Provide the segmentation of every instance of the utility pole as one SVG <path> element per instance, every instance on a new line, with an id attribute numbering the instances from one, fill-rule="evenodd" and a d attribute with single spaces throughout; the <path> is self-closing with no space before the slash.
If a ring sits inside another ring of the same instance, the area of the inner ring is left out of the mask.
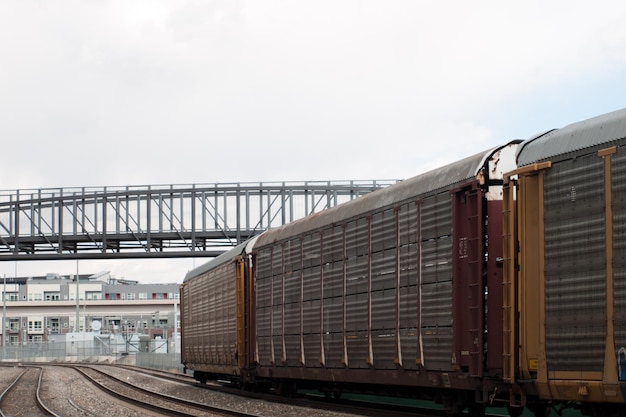
<path id="1" fill-rule="evenodd" d="M 2 359 L 4 360 L 6 357 L 6 343 L 5 339 L 6 335 L 6 274 L 4 274 L 3 283 L 3 305 L 2 328 Z"/>
<path id="2" fill-rule="evenodd" d="M 78 333 L 80 328 L 79 323 L 79 270 L 79 262 L 80 261 L 76 260 L 76 317 L 75 328 L 75 332 Z"/>

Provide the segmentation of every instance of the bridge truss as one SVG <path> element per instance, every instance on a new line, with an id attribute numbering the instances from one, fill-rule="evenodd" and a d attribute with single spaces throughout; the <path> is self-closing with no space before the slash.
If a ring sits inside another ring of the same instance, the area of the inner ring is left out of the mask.
<path id="1" fill-rule="evenodd" d="M 216 256 L 225 250 L 271 227 L 279 226 L 397 182 L 396 180 L 374 180 L 370 181 L 348 181 L 257 183 L 226 183 L 183 185 L 109 187 L 53 188 L 0 192 L 0 261 L 33 260 L 193 257 Z"/>

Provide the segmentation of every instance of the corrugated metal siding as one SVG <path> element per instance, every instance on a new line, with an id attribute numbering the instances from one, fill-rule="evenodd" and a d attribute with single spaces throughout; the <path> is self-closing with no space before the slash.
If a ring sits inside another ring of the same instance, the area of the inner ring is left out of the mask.
<path id="1" fill-rule="evenodd" d="M 350 368 L 368 368 L 367 360 L 369 350 L 368 327 L 368 316 L 369 256 L 369 236 L 370 221 L 366 217 L 350 222 L 346 226 L 346 294 L 345 298 L 346 308 L 346 323 L 348 359 Z"/>
<path id="2" fill-rule="evenodd" d="M 256 339 L 258 347 L 259 359 L 260 364 L 267 365 L 271 365 L 273 359 L 272 342 L 271 337 L 273 326 L 272 306 L 273 298 L 272 288 L 274 277 L 272 273 L 272 249 L 270 248 L 258 252 L 256 258 L 256 269 L 257 273 L 256 282 L 256 308 L 257 335 Z"/>
<path id="3" fill-rule="evenodd" d="M 615 347 L 617 352 L 621 348 L 626 347 L 626 148 L 621 147 L 616 154 L 612 156 L 612 178 L 613 222 L 614 288 L 614 313 Z"/>
<path id="4" fill-rule="evenodd" d="M 320 367 L 322 357 L 326 367 L 343 367 L 344 330 L 346 338 L 349 368 L 368 368 L 370 333 L 375 369 L 396 369 L 397 326 L 400 332 L 403 366 L 408 369 L 416 369 L 419 356 L 418 330 L 419 298 L 417 289 L 419 268 L 418 229 L 418 203 L 413 202 L 375 213 L 369 218 L 363 218 L 303 236 L 301 255 L 299 239 L 257 249 L 256 260 L 257 332 L 260 366 L 300 366 L 300 316 L 306 367 Z M 443 256 L 436 251 L 443 250 L 451 257 L 450 234 L 451 230 L 450 197 L 447 193 L 427 201 L 427 242 L 439 241 L 434 248 L 434 261 L 438 263 Z M 450 363 L 451 330 L 449 318 L 444 320 L 449 329 L 436 328 L 442 324 L 427 318 L 425 331 L 431 341 L 431 335 L 438 340 L 429 344 L 430 361 L 440 353 L 442 337 L 449 353 L 444 353 L 446 364 Z M 438 282 L 436 276 L 426 283 L 427 293 L 424 297 L 437 297 L 429 306 L 441 301 L 441 289 L 448 295 L 443 305 L 435 310 L 447 309 L 450 316 L 450 276 L 447 283 Z M 425 265 L 428 271 L 435 270 L 435 275 L 451 267 Z M 284 330 L 286 364 L 280 363 Z M 370 302 L 372 322 L 369 328 L 369 306 Z M 346 308 L 345 327 L 343 320 L 344 301 Z M 346 258 L 344 259 L 344 232 Z M 401 244 L 397 253 L 397 240 Z M 323 316 L 320 324 L 320 312 Z"/>
<path id="5" fill-rule="evenodd" d="M 399 326 L 401 341 L 401 351 L 404 369 L 417 369 L 417 361 L 421 356 L 419 350 L 418 325 L 419 303 L 417 285 L 419 280 L 418 276 L 420 257 L 417 243 L 418 237 L 418 220 L 419 212 L 417 203 L 412 202 L 401 206 L 398 214 L 400 231 L 399 239 L 400 245 L 400 299 Z"/>
<path id="6" fill-rule="evenodd" d="M 548 371 L 603 371 L 606 334 L 606 299 L 604 197 L 604 180 L 603 161 L 596 154 L 555 164 L 545 173 L 545 281 L 546 303 L 546 351 Z"/>
<path id="7" fill-rule="evenodd" d="M 418 358 L 421 363 L 421 355 L 419 349 L 419 331 L 417 327 L 418 307 L 418 294 L 416 284 L 409 286 L 403 286 L 400 290 L 400 303 L 401 307 L 400 314 L 400 326 L 401 346 L 403 362 L 403 367 L 407 369 L 417 369 Z"/>
<path id="8" fill-rule="evenodd" d="M 300 257 L 301 259 L 301 242 L 298 238 L 284 243 L 283 248 L 283 257 L 285 278 L 284 281 L 284 318 L 283 329 L 285 336 L 285 357 L 287 366 L 299 366 L 301 359 L 299 353 L 301 350 L 301 325 L 302 305 L 301 301 L 302 282 L 301 277 L 302 271 Z"/>
<path id="9" fill-rule="evenodd" d="M 300 336 L 303 340 L 305 367 L 344 368 L 344 336 L 346 345 L 348 366 L 352 369 L 397 369 L 396 358 L 401 357 L 404 369 L 416 369 L 423 356 L 426 368 L 451 370 L 452 336 L 452 198 L 447 191 L 420 201 L 414 200 L 306 234 L 294 240 L 256 247 L 257 335 L 260 366 L 300 366 L 301 353 Z M 420 335 L 423 339 L 423 355 L 419 341 Z M 420 270 L 423 274 L 420 290 Z M 399 337 L 401 352 L 397 352 Z"/>
<path id="10" fill-rule="evenodd" d="M 452 198 L 449 193 L 435 195 L 425 199 L 422 205 L 421 214 L 422 261 L 421 328 L 423 340 L 424 358 L 425 366 L 429 369 L 438 369 L 451 370 L 452 346 L 452 204 Z"/>
<path id="11" fill-rule="evenodd" d="M 396 369 L 399 364 L 406 369 L 416 369 L 421 364 L 428 369 L 451 371 L 453 354 L 452 301 L 452 198 L 448 190 L 449 186 L 464 184 L 470 179 L 474 180 L 492 151 L 481 153 L 382 190 L 260 235 L 255 246 L 256 259 L 257 333 L 259 362 L 261 366 L 301 366 L 301 357 L 306 367 L 342 368 L 346 366 L 353 369 Z M 348 353 L 344 358 L 344 343 Z"/>
<path id="12" fill-rule="evenodd" d="M 324 336 L 324 347 L 325 363 L 327 367 L 338 368 L 343 366 L 342 362 L 343 350 L 343 300 L 342 295 L 343 282 L 342 265 L 337 262 L 327 264 L 324 270 L 323 330 Z M 333 245 L 333 252 L 339 254 L 343 252 L 342 245 Z M 340 236 L 335 238 L 343 242 L 342 229 L 336 228 L 335 232 Z M 326 230 L 325 237 L 332 234 L 331 230 Z M 334 255 L 329 255 L 329 258 L 334 258 Z M 332 274 L 326 274 L 332 270 Z"/>
<path id="13" fill-rule="evenodd" d="M 519 166 L 523 166 L 550 159 L 554 162 L 561 156 L 578 152 L 589 153 L 592 148 L 607 147 L 609 143 L 626 138 L 626 108 L 617 111 L 572 124 L 560 129 L 554 130 L 536 139 L 530 139 L 522 144 L 519 149 L 517 158 Z"/>
<path id="14" fill-rule="evenodd" d="M 183 337 L 185 339 L 183 357 L 186 362 L 200 364 L 232 366 L 237 370 L 237 361 L 235 360 L 236 346 L 236 265 L 232 263 L 224 263 L 218 267 L 186 280 L 183 292 L 185 311 L 183 311 L 185 326 Z"/>
<path id="15" fill-rule="evenodd" d="M 371 314 L 372 318 L 371 333 L 375 367 L 379 369 L 396 369 L 394 359 L 396 355 L 396 312 L 398 308 L 396 298 L 397 285 L 396 254 L 396 215 L 395 210 L 390 209 L 372 215 L 371 232 L 372 249 L 371 260 Z"/>

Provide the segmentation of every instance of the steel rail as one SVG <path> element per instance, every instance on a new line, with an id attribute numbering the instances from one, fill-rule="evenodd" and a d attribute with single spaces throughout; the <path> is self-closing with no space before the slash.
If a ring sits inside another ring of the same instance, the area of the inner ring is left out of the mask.
<path id="1" fill-rule="evenodd" d="M 70 366 L 91 381 L 98 388 L 119 399 L 136 405 L 144 408 L 174 416 L 186 417 L 197 416 L 197 412 L 201 411 L 209 413 L 215 413 L 220 415 L 236 417 L 258 417 L 256 415 L 208 405 L 163 394 L 146 389 L 132 384 L 93 367 L 77 366 Z M 154 397 L 192 409 L 188 412 L 181 411 L 166 407 L 163 407 L 153 403 L 147 402 L 125 395 L 120 392 L 114 390 L 101 383 L 86 370 L 86 368 L 99 374 L 133 390 L 141 392 L 150 396 Z"/>

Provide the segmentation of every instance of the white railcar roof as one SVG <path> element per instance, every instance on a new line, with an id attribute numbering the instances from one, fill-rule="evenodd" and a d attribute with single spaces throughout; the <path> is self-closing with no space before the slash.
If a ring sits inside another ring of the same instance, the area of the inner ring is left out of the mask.
<path id="1" fill-rule="evenodd" d="M 185 282 L 192 278 L 202 274 L 225 263 L 232 262 L 237 257 L 243 254 L 248 246 L 252 245 L 256 239 L 256 237 L 254 237 L 236 246 L 228 251 L 223 253 L 207 262 L 189 271 L 185 276 L 183 282 Z"/>
<path id="2" fill-rule="evenodd" d="M 565 157 L 572 157 L 578 154 L 587 152 L 602 145 L 611 146 L 611 143 L 626 138 L 626 109 L 620 110 L 571 124 L 559 129 L 552 130 L 540 135 L 531 138 L 522 143 L 518 149 L 517 158 L 518 166 L 524 166 L 543 161 L 561 159 Z"/>

